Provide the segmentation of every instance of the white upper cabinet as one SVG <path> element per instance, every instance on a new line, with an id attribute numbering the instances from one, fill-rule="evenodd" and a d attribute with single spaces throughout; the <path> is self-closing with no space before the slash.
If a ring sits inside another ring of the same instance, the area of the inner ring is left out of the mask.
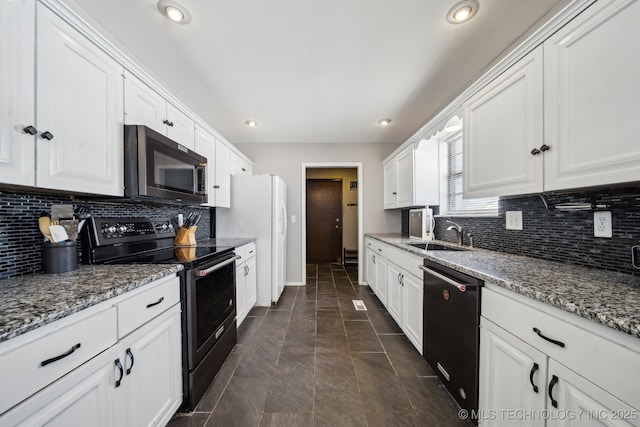
<path id="1" fill-rule="evenodd" d="M 230 151 L 230 175 L 252 175 L 252 168 L 251 164 L 241 157 L 240 155 L 233 151 Z"/>
<path id="2" fill-rule="evenodd" d="M 438 143 L 431 141 L 422 140 L 409 146 L 383 164 L 383 173 L 384 209 L 390 209 L 414 206 L 439 205 Z"/>
<path id="3" fill-rule="evenodd" d="M 35 182 L 35 137 L 23 130 L 31 125 L 28 131 L 35 132 L 35 77 L 34 50 L 35 36 L 34 23 L 35 4 L 33 0 L 0 1 L 0 73 L 0 182 L 10 184 L 34 186 Z"/>
<path id="4" fill-rule="evenodd" d="M 638 81 L 640 74 L 639 36 L 640 2 L 633 0 L 600 0 L 551 37 L 544 44 L 545 96 L 545 143 L 552 148 L 545 153 L 545 190 L 556 190 L 627 182 L 640 180 L 640 123 L 638 119 L 640 92 Z"/>
<path id="5" fill-rule="evenodd" d="M 640 131 L 640 122 L 637 118 L 640 93 L 637 77 L 640 73 L 640 56 L 636 55 L 639 32 L 637 23 L 640 18 L 640 2 L 636 0 L 601 0 L 594 3 L 529 54 L 464 103 L 464 197 L 505 196 L 582 188 L 640 181 L 640 145 L 636 142 Z"/>
<path id="6" fill-rule="evenodd" d="M 37 93 L 36 108 L 38 133 L 37 140 L 37 163 L 36 185 L 42 188 L 119 196 L 123 196 L 123 67 L 42 4 L 37 3 Z"/>
<path id="7" fill-rule="evenodd" d="M 464 103 L 463 138 L 463 195 L 470 198 L 513 195 L 539 192 L 543 190 L 543 156 L 540 148 L 543 144 L 543 56 L 542 47 L 538 47 Z"/>
<path id="8" fill-rule="evenodd" d="M 192 150 L 194 149 L 195 127 L 194 121 L 185 114 L 171 104 L 167 102 L 167 115 L 169 123 L 167 126 L 167 136 L 171 139 Z"/>
<path id="9" fill-rule="evenodd" d="M 135 76 L 129 72 L 125 70 L 124 97 L 124 104 L 125 124 L 138 125 L 145 125 L 149 127 L 192 150 L 195 148 L 195 123 L 191 118 L 167 101 L 160 95 Z"/>
<path id="10" fill-rule="evenodd" d="M 216 140 L 215 149 L 215 185 L 214 189 L 215 199 L 215 206 L 222 207 L 231 207 L 231 191 L 230 187 L 231 183 L 230 170 L 230 160 L 231 150 L 223 142 Z"/>

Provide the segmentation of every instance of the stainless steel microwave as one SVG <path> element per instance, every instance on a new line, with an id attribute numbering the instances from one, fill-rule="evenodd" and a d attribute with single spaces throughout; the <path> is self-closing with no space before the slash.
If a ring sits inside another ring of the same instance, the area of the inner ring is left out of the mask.
<path id="1" fill-rule="evenodd" d="M 130 198 L 153 199 L 164 202 L 198 204 L 206 203 L 207 199 L 206 189 L 207 165 L 207 159 L 148 127 L 141 125 L 125 125 L 125 196 Z"/>

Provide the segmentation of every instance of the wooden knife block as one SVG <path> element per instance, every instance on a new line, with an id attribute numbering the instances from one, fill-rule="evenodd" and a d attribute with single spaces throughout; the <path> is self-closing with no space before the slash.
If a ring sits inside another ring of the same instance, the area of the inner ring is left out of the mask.
<path id="1" fill-rule="evenodd" d="M 174 240 L 174 244 L 178 246 L 194 246 L 197 244 L 195 236 L 195 231 L 197 230 L 197 226 L 192 226 L 188 228 L 180 227 L 178 231 Z"/>

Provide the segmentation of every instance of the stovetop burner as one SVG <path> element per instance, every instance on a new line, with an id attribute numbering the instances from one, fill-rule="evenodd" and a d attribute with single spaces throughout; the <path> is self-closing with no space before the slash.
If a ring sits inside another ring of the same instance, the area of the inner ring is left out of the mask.
<path id="1" fill-rule="evenodd" d="M 169 218 L 92 218 L 88 219 L 81 233 L 83 253 L 83 262 L 91 264 L 137 264 L 182 263 L 187 268 L 193 265 L 200 265 L 208 261 L 232 252 L 235 247 L 217 245 L 211 241 L 203 241 L 194 246 L 175 246 L 173 242 L 177 227 Z"/>

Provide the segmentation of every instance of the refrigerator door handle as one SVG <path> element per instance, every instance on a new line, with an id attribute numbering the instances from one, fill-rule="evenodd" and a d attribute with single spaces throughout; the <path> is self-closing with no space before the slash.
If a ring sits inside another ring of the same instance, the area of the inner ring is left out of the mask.
<path id="1" fill-rule="evenodd" d="M 286 236 L 288 224 L 287 212 L 286 205 L 283 205 L 281 209 L 282 209 L 283 218 L 283 222 L 282 235 Z"/>

